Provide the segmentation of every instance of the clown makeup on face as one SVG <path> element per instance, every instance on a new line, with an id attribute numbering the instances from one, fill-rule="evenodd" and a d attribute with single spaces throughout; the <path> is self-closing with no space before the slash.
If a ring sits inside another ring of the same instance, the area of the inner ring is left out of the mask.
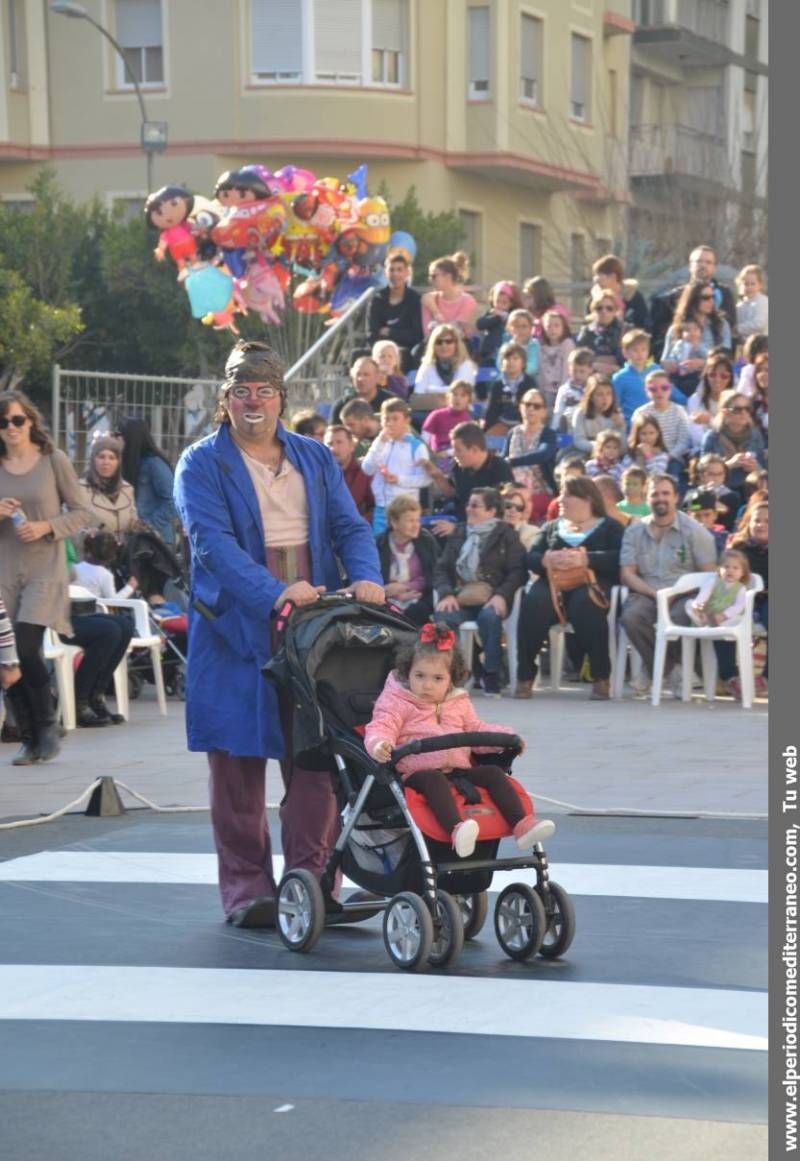
<path id="1" fill-rule="evenodd" d="M 243 440 L 250 442 L 259 442 L 266 439 L 271 439 L 274 434 L 283 403 L 283 397 L 279 388 L 260 382 L 234 383 L 226 392 L 226 404 L 234 433 Z"/>

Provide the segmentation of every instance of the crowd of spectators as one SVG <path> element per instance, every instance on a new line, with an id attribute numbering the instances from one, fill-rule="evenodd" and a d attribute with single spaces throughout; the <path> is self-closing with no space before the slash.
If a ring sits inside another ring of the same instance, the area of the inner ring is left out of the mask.
<path id="1" fill-rule="evenodd" d="M 590 679 L 594 699 L 609 696 L 607 605 L 611 588 L 622 583 L 628 591 L 620 619 L 644 664 L 633 692 L 646 694 L 652 670 L 656 591 L 690 571 L 714 571 L 721 554 L 743 535 L 753 547 L 753 497 L 759 506 L 759 561 L 750 568 L 765 579 L 768 429 L 768 301 L 761 266 L 745 265 L 732 288 L 718 279 L 715 251 L 703 244 L 690 253 L 688 282 L 647 299 L 615 254 L 595 261 L 584 318 L 575 320 L 544 277 L 493 284 L 482 307 L 471 292 L 465 254 L 440 258 L 429 267 L 430 289 L 420 296 L 409 287 L 410 267 L 401 254 L 387 261 L 388 286 L 374 297 L 369 314 L 370 353 L 362 352 L 351 370 L 352 387 L 334 404 L 327 431 L 307 432 L 329 443 L 361 512 L 373 525 L 390 594 L 417 622 L 430 614 L 451 624 L 476 621 L 480 645 L 473 662 L 474 681 L 495 696 L 509 680 L 520 697 L 530 696 L 551 625 L 567 617 L 568 677 Z M 732 646 L 719 644 L 720 676 L 735 697 L 740 690 Z M 580 567 L 592 580 L 557 594 L 556 573 Z M 502 632 L 517 632 L 518 672 L 505 671 Z M 767 589 L 756 601 L 756 616 L 766 630 Z M 680 688 L 679 666 L 668 656 L 668 685 Z M 684 617 L 685 599 L 674 608 L 675 620 Z M 516 603 L 520 615 L 503 627 Z"/>

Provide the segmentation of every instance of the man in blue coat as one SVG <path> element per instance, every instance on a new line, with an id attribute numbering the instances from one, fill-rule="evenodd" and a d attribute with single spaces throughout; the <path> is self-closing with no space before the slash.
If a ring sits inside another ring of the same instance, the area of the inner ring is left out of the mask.
<path id="1" fill-rule="evenodd" d="M 291 706 L 260 673 L 272 653 L 272 610 L 289 598 L 299 607 L 316 601 L 322 592 L 343 587 L 337 557 L 358 600 L 384 603 L 382 576 L 372 532 L 356 508 L 331 453 L 322 443 L 288 432 L 279 420 L 285 406 L 283 367 L 274 350 L 259 342 L 238 342 L 229 357 L 215 417 L 219 429 L 183 452 L 175 476 L 175 499 L 192 551 L 192 577 L 187 694 L 188 749 L 207 753 L 210 769 L 210 800 L 222 899 L 228 920 L 238 926 L 270 926 L 274 921 L 275 884 L 265 809 L 266 759 L 280 759 L 286 794 L 281 810 L 283 848 L 287 868 L 306 867 L 319 876 L 324 867 L 339 824 L 329 776 L 297 766 L 283 741 L 290 736 Z"/>

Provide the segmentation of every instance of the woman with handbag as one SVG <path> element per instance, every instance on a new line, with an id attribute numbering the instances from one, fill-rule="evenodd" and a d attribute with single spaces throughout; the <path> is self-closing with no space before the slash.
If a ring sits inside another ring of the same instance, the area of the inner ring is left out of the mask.
<path id="1" fill-rule="evenodd" d="M 73 467 L 65 454 L 55 448 L 37 408 L 19 390 L 0 393 L 0 592 L 13 624 L 22 677 L 7 692 L 23 744 L 11 764 L 26 765 L 55 758 L 60 750 L 58 729 L 43 650 L 44 631 L 48 626 L 69 635 L 71 631 L 66 558 L 63 541 L 86 525 L 90 518 Z"/>
<path id="2" fill-rule="evenodd" d="M 527 698 L 531 696 L 537 672 L 536 658 L 552 626 L 557 623 L 572 625 L 578 650 L 589 657 L 593 682 L 591 700 L 609 699 L 610 664 L 607 615 L 610 589 L 618 581 L 620 549 L 624 530 L 621 524 L 607 517 L 602 496 L 594 482 L 586 476 L 565 480 L 559 503 L 560 516 L 543 527 L 527 556 L 527 566 L 538 578 L 523 596 L 518 626 L 518 681 L 515 698 Z"/>

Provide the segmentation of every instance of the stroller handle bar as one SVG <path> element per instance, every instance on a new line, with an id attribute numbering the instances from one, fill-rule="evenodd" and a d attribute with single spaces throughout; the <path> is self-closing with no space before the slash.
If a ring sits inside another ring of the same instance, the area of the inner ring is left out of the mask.
<path id="1" fill-rule="evenodd" d="M 414 740 L 393 750 L 391 758 L 393 764 L 412 754 L 428 753 L 455 748 L 468 747 L 472 748 L 483 747 L 501 750 L 511 750 L 519 754 L 522 748 L 522 740 L 518 735 L 502 732 L 466 732 Z"/>

